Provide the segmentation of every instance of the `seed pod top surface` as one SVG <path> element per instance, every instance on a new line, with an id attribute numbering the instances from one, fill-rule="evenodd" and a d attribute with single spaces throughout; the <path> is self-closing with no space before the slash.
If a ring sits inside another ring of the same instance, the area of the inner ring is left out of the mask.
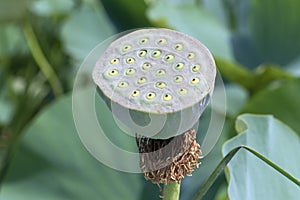
<path id="1" fill-rule="evenodd" d="M 197 40 L 185 34 L 176 31 L 165 29 L 142 29 L 130 33 L 114 41 L 106 50 L 102 55 L 97 62 L 93 72 L 93 78 L 95 82 L 106 97 L 126 108 L 151 113 L 161 114 L 178 112 L 179 111 L 192 106 L 198 103 L 213 90 L 216 73 L 216 67 L 212 55 L 204 45 Z"/>

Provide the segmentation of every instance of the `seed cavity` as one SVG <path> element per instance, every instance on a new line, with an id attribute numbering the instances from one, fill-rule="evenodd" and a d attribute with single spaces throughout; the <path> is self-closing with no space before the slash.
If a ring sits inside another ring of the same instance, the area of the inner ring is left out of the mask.
<path id="1" fill-rule="evenodd" d="M 188 53 L 187 57 L 190 61 L 191 60 L 195 58 L 195 53 L 191 52 L 189 53 Z"/>
<path id="2" fill-rule="evenodd" d="M 199 83 L 200 79 L 197 77 L 195 77 L 191 79 L 191 84 L 195 84 Z"/>
<path id="3" fill-rule="evenodd" d="M 170 94 L 166 94 L 163 96 L 163 100 L 166 101 L 170 101 L 172 99 L 172 95 Z"/>
<path id="4" fill-rule="evenodd" d="M 137 82 L 138 84 L 142 84 L 146 82 L 147 81 L 146 77 L 143 77 L 139 78 Z"/>
<path id="5" fill-rule="evenodd" d="M 151 55 L 153 58 L 159 58 L 161 55 L 161 51 L 159 50 L 154 50 Z"/>
<path id="6" fill-rule="evenodd" d="M 184 63 L 180 62 L 178 64 L 177 62 L 174 66 L 174 67 L 176 70 L 180 70 L 184 68 Z"/>
<path id="7" fill-rule="evenodd" d="M 126 52 L 130 50 L 131 49 L 131 45 L 124 45 L 122 48 L 122 52 Z"/>
<path id="8" fill-rule="evenodd" d="M 135 59 L 132 57 L 130 57 L 126 59 L 126 63 L 129 64 L 131 64 L 135 62 Z"/>
<path id="9" fill-rule="evenodd" d="M 170 62 L 174 59 L 174 55 L 172 54 L 168 54 L 164 57 L 164 61 L 169 62 Z"/>
<path id="10" fill-rule="evenodd" d="M 198 72 L 200 70 L 201 66 L 199 64 L 195 64 L 192 68 L 193 73 L 194 72 Z"/>
<path id="11" fill-rule="evenodd" d="M 118 87 L 121 88 L 127 88 L 129 84 L 127 84 L 129 83 L 125 81 L 121 81 L 120 83 L 119 81 Z"/>
<path id="12" fill-rule="evenodd" d="M 177 43 L 174 48 L 174 49 L 179 51 L 183 50 L 183 44 L 179 43 Z"/>
<path id="13" fill-rule="evenodd" d="M 162 38 L 158 40 L 157 43 L 159 45 L 165 44 L 167 41 L 165 38 Z"/>
<path id="14" fill-rule="evenodd" d="M 136 73 L 136 69 L 132 68 L 128 68 L 126 71 L 126 75 L 134 75 Z"/>
<path id="15" fill-rule="evenodd" d="M 147 38 L 142 38 L 139 40 L 139 44 L 144 44 L 148 43 L 149 39 Z"/>
<path id="16" fill-rule="evenodd" d="M 158 76 L 162 76 L 166 74 L 166 71 L 164 69 L 160 69 L 156 71 L 155 75 Z"/>
<path id="17" fill-rule="evenodd" d="M 108 74 L 111 76 L 115 76 L 119 74 L 119 71 L 116 69 L 111 69 Z"/>
<path id="18" fill-rule="evenodd" d="M 116 64 L 120 63 L 119 62 L 119 59 L 117 58 L 115 58 L 111 60 L 110 63 L 115 65 Z"/>
<path id="19" fill-rule="evenodd" d="M 179 83 L 181 83 L 183 80 L 183 76 L 179 75 L 178 75 L 174 77 L 174 82 Z"/>
<path id="20" fill-rule="evenodd" d="M 167 86 L 165 82 L 157 82 L 155 85 L 156 87 L 162 89 L 167 87 L 165 86 Z"/>
<path id="21" fill-rule="evenodd" d="M 156 93 L 154 92 L 148 92 L 146 95 L 146 99 L 151 100 L 155 98 L 156 97 Z"/>
<path id="22" fill-rule="evenodd" d="M 142 65 L 142 69 L 147 70 L 151 68 L 152 67 L 151 63 L 147 62 Z"/>
<path id="23" fill-rule="evenodd" d="M 145 57 L 147 53 L 147 50 L 141 50 L 138 52 L 138 56 L 141 57 Z"/>
<path id="24" fill-rule="evenodd" d="M 134 97 L 136 97 L 140 95 L 140 91 L 139 90 L 135 90 L 131 92 L 133 93 L 131 95 Z"/>
<path id="25" fill-rule="evenodd" d="M 187 90 L 183 88 L 182 87 L 179 91 L 179 94 L 183 95 L 187 94 Z"/>

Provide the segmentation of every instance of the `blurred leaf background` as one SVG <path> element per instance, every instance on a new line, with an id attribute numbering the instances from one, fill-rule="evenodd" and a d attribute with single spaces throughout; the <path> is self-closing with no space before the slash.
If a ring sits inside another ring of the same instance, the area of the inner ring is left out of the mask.
<path id="1" fill-rule="evenodd" d="M 270 138 L 278 139 L 283 138 L 288 142 L 276 144 L 277 149 L 267 148 L 262 150 L 270 159 L 274 159 L 274 153 L 283 159 L 278 159 L 287 170 L 296 167 L 295 157 L 300 150 L 299 140 L 300 96 L 300 1 L 294 0 L 130 0 L 0 0 L 0 185 L 0 199 L 16 200 L 33 199 L 136 199 L 159 199 L 159 191 L 157 187 L 144 180 L 142 174 L 129 174 L 113 170 L 95 160 L 84 148 L 77 135 L 72 117 L 71 102 L 72 87 L 77 70 L 84 59 L 95 46 L 107 38 L 117 33 L 131 29 L 147 27 L 166 27 L 186 33 L 198 39 L 208 47 L 214 55 L 218 69 L 226 84 L 227 106 L 226 120 L 222 135 L 212 152 L 201 161 L 202 165 L 194 172 L 192 177 L 185 178 L 182 184 L 181 199 L 187 200 L 191 199 L 222 158 L 222 145 L 228 140 L 232 140 L 223 147 L 228 150 L 229 145 L 241 139 L 236 135 L 242 134 L 239 128 L 240 124 L 235 127 L 234 123 L 239 114 L 250 113 L 272 115 L 283 123 L 275 123 L 280 127 L 270 133 L 270 118 L 244 117 L 245 121 L 250 120 L 247 135 L 254 129 L 261 140 L 255 140 L 253 146 L 267 145 L 269 140 L 264 137 L 266 131 Z M 236 163 L 242 163 L 247 154 L 243 155 L 233 161 L 228 173 L 219 177 L 204 199 L 238 199 L 239 194 L 232 188 L 233 183 L 237 188 L 243 184 L 242 179 L 230 178 L 249 176 L 240 168 L 231 167 Z M 264 170 L 273 170 L 264 168 L 258 172 L 263 176 L 274 176 L 271 183 L 252 183 L 258 185 L 251 196 L 246 190 L 245 199 L 253 199 L 258 194 L 264 193 L 264 184 L 270 184 L 276 189 L 281 182 L 282 176 L 278 174 L 266 174 Z M 291 199 L 300 193 L 298 186 L 277 189 Z M 108 130 L 123 134 L 110 122 L 109 112 L 101 113 Z M 90 74 L 80 77 L 83 91 L 91 86 Z M 134 149 L 134 141 L 114 138 L 111 140 Z M 257 160 L 251 160 L 250 168 L 255 168 Z M 202 121 L 209 120 L 209 114 L 203 114 Z M 101 109 L 106 109 L 105 104 L 99 99 Z M 286 148 L 289 141 L 293 139 L 293 145 Z M 266 194 L 260 199 L 267 199 L 271 197 Z M 289 131 L 277 132 L 288 127 Z M 299 174 L 293 174 L 296 178 L 300 179 Z"/>

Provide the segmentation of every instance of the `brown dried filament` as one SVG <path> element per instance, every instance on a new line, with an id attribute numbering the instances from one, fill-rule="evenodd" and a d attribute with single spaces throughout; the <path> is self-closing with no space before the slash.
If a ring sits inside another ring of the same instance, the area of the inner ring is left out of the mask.
<path id="1" fill-rule="evenodd" d="M 164 140 L 160 139 L 154 139 L 142 137 L 143 138 L 137 138 L 137 143 L 140 155 L 140 165 L 141 169 L 144 173 L 144 175 L 147 180 L 151 180 L 155 184 L 163 183 L 167 184 L 171 182 L 178 182 L 186 176 L 190 176 L 194 170 L 201 164 L 197 161 L 201 158 L 201 154 L 200 146 L 196 140 L 196 132 L 194 129 L 190 129 L 190 130 L 182 134 L 175 137 Z"/>

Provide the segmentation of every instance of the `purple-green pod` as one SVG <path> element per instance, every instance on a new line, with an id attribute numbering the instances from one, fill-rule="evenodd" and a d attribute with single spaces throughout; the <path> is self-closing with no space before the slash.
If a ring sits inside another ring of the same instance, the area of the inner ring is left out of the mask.
<path id="1" fill-rule="evenodd" d="M 208 49 L 199 41 L 187 35 L 173 30 L 158 28 L 151 28 L 134 31 L 114 41 L 110 45 L 97 61 L 93 73 L 93 79 L 97 86 L 98 91 L 100 95 L 107 104 L 115 117 L 130 133 L 158 139 L 166 139 L 185 132 L 195 126 L 204 110 L 209 102 L 214 86 L 216 74 L 216 68 L 214 60 Z"/>

